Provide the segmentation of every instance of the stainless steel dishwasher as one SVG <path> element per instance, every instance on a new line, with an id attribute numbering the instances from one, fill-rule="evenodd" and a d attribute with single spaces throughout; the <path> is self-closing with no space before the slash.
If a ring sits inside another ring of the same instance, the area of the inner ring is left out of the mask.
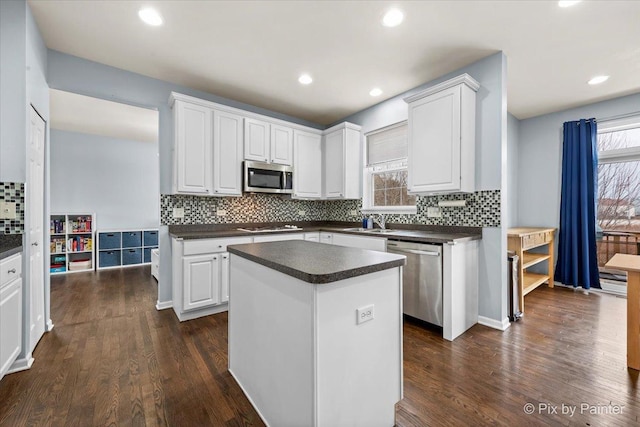
<path id="1" fill-rule="evenodd" d="M 404 255 L 408 259 L 403 271 L 403 306 L 405 314 L 439 326 L 443 326 L 443 308 L 442 304 L 443 290 L 442 246 L 438 245 L 388 240 L 387 245 L 388 252 Z"/>

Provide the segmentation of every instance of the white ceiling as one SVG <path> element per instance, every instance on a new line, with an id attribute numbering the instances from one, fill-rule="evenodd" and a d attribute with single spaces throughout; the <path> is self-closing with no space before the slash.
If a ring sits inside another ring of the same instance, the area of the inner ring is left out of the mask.
<path id="1" fill-rule="evenodd" d="M 157 142 L 159 127 L 157 111 L 94 98 L 67 92 L 50 89 L 50 124 L 53 129 L 103 136 L 132 141 L 151 142 Z"/>
<path id="2" fill-rule="evenodd" d="M 508 59 L 508 110 L 521 119 L 633 93 L 640 92 L 640 1 L 584 1 L 571 8 L 559 8 L 556 1 L 250 1 L 82 1 L 29 0 L 30 5 L 47 46 L 59 51 L 323 124 L 327 124 L 499 51 L 504 51 Z M 143 6 L 153 5 L 164 16 L 165 26 L 149 28 L 138 19 L 137 11 Z M 381 17 L 392 4 L 405 11 L 405 22 L 397 28 L 385 28 L 380 23 Z M 598 86 L 587 86 L 586 81 L 598 74 L 611 75 L 610 80 Z M 310 73 L 315 81 L 309 86 L 301 86 L 296 79 L 302 71 Z M 372 98 L 368 93 L 376 85 L 385 92 L 378 98 Z"/>

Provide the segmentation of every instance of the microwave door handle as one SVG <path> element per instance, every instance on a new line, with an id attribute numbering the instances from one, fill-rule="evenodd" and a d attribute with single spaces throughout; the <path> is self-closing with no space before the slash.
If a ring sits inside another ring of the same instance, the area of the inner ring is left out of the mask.
<path id="1" fill-rule="evenodd" d="M 281 189 L 286 189 L 286 172 L 282 172 L 281 175 Z"/>

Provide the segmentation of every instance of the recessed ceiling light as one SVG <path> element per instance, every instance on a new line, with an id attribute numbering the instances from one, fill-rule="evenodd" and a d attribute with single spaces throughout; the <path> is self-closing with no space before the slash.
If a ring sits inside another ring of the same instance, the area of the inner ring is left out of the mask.
<path id="1" fill-rule="evenodd" d="M 373 88 L 369 93 L 372 97 L 376 97 L 381 95 L 383 93 L 381 89 L 376 87 L 377 88 Z"/>
<path id="2" fill-rule="evenodd" d="M 139 10 L 138 14 L 141 20 L 147 24 L 153 26 L 159 26 L 163 24 L 163 19 L 159 12 L 152 8 L 144 8 Z"/>
<path id="3" fill-rule="evenodd" d="M 299 83 L 304 84 L 302 85 L 307 85 L 311 83 L 312 83 L 313 80 L 311 76 L 310 75 L 305 73 L 305 74 L 300 75 L 299 80 L 298 78 Z"/>
<path id="4" fill-rule="evenodd" d="M 576 4 L 581 2 L 581 0 L 562 0 L 558 2 L 558 6 L 564 8 L 570 7 L 575 5 Z"/>
<path id="5" fill-rule="evenodd" d="M 600 76 L 596 76 L 590 79 L 588 82 L 589 85 L 596 85 L 604 82 L 608 80 L 609 76 L 605 76 L 604 75 Z"/>
<path id="6" fill-rule="evenodd" d="M 403 22 L 404 16 L 403 12 L 396 8 L 392 8 L 383 16 L 382 24 L 387 27 L 394 27 L 399 25 Z"/>

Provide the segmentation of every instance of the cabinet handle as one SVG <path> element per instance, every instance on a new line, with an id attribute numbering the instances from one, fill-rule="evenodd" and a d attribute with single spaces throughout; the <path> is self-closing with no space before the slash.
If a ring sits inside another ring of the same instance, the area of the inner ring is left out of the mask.
<path id="1" fill-rule="evenodd" d="M 227 256 L 223 256 L 223 259 L 228 259 L 228 257 Z"/>
<path id="2" fill-rule="evenodd" d="M 218 245 L 218 248 L 222 248 L 223 246 L 222 245 Z"/>
<path id="3" fill-rule="evenodd" d="M 219 258 L 216 256 L 214 256 L 213 259 L 216 260 Z"/>
<path id="4" fill-rule="evenodd" d="M 38 246 L 38 242 L 34 242 L 33 244 L 32 242 L 32 246 Z"/>
<path id="5" fill-rule="evenodd" d="M 16 273 L 16 269 L 14 268 L 13 268 L 9 270 L 8 271 L 9 274 Z"/>

